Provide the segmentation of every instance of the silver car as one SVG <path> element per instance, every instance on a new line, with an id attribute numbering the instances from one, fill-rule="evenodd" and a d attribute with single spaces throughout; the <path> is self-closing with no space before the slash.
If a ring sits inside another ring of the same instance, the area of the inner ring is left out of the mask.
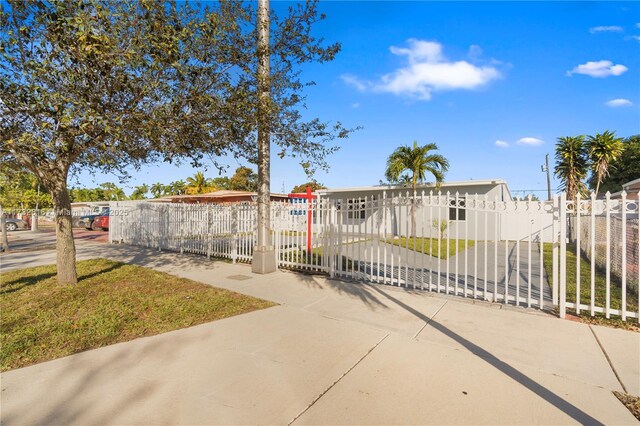
<path id="1" fill-rule="evenodd" d="M 6 221 L 6 227 L 7 231 L 14 231 L 20 229 L 29 229 L 29 226 L 27 222 L 21 219 L 13 218 L 7 218 Z"/>

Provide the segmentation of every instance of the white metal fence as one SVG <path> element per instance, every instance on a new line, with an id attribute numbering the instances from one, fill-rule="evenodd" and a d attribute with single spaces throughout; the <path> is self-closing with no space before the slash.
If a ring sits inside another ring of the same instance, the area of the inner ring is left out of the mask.
<path id="1" fill-rule="evenodd" d="M 569 201 L 562 195 L 549 202 L 527 200 L 517 201 L 499 201 L 476 195 L 420 193 L 415 196 L 368 196 L 356 199 L 319 199 L 310 203 L 271 203 L 271 232 L 278 266 L 326 273 L 331 276 L 418 289 L 543 309 L 557 309 L 563 318 L 567 309 L 619 316 L 624 319 L 638 318 L 638 264 L 629 264 L 628 235 L 639 232 L 626 220 L 638 215 L 638 201 L 591 200 Z M 110 240 L 165 250 L 195 253 L 243 262 L 251 262 L 256 239 L 257 208 L 255 204 L 166 204 L 143 202 L 118 202 L 111 205 Z M 622 216 L 620 238 L 610 233 L 605 236 L 607 247 L 622 245 L 624 274 L 618 280 L 606 266 L 601 272 L 591 256 L 591 277 L 581 277 L 582 265 L 578 254 L 576 264 L 566 262 L 573 247 L 584 247 L 584 228 L 596 229 L 585 218 L 585 212 L 596 217 Z"/>

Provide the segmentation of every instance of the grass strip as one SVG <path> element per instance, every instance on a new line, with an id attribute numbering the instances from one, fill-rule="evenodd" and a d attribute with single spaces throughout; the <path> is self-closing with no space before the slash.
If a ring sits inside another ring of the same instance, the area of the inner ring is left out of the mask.
<path id="1" fill-rule="evenodd" d="M 431 238 L 409 237 L 408 242 L 408 249 L 442 259 L 446 259 L 473 246 L 476 242 L 473 240 L 460 240 L 450 239 L 447 248 L 447 239 L 440 240 L 436 238 Z M 393 237 L 395 238 L 385 240 L 387 243 L 402 247 L 407 249 L 407 237 Z"/>
<path id="2" fill-rule="evenodd" d="M 577 289 L 577 257 L 575 244 L 567 244 L 567 266 L 566 283 L 567 301 L 575 304 Z M 581 319 L 590 323 L 608 325 L 627 329 L 640 330 L 635 319 L 622 320 L 616 317 L 608 319 L 602 313 L 598 313 L 592 318 L 587 307 L 587 311 L 581 310 L 580 315 Z M 580 303 L 589 306 L 591 302 L 591 262 L 580 255 L 579 269 L 580 273 Z M 594 286 L 594 296 L 595 306 L 606 307 L 606 278 L 605 273 L 596 267 Z M 621 282 L 611 274 L 610 283 L 610 309 L 622 309 L 622 297 Z M 553 260 L 553 243 L 545 243 L 543 247 L 544 265 L 550 284 L 554 286 L 552 270 Z M 628 289 L 626 307 L 628 311 L 638 311 L 638 294 Z"/>
<path id="3" fill-rule="evenodd" d="M 56 269 L 53 265 L 3 272 L 0 284 L 0 370 L 5 371 L 144 336 L 148 336 L 270 307 L 273 303 L 210 286 L 149 269 L 103 259 L 94 259 L 77 262 L 79 281 L 75 286 L 60 286 L 56 280 Z"/>

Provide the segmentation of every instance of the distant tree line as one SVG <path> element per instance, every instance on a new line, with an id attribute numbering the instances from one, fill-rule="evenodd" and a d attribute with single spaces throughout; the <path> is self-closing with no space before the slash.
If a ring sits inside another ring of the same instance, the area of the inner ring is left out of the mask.
<path id="1" fill-rule="evenodd" d="M 257 191 L 257 174 L 249 167 L 242 166 L 237 168 L 231 177 L 223 176 L 208 179 L 203 172 L 199 171 L 192 176 L 165 184 L 159 182 L 135 186 L 130 195 L 126 195 L 124 189 L 111 182 L 105 182 L 93 188 L 83 187 L 72 187 L 68 191 L 71 202 L 85 202 L 139 200 L 176 195 L 201 194 L 222 190 Z M 38 180 L 34 175 L 24 171 L 4 174 L 0 178 L 0 206 L 9 209 L 20 209 L 51 208 L 53 204 L 51 196 L 47 189 L 39 185 Z M 305 193 L 308 185 L 313 191 L 326 188 L 314 180 L 294 187 L 291 192 L 298 193 Z"/>

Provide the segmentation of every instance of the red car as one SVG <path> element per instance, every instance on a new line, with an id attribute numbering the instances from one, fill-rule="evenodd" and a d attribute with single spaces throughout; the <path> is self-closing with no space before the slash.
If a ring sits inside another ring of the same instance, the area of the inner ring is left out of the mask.
<path id="1" fill-rule="evenodd" d="M 101 229 L 104 231 L 108 231 L 109 227 L 109 211 L 107 210 L 106 212 L 101 215 L 97 216 L 96 217 L 93 223 L 93 228 L 96 229 Z"/>

